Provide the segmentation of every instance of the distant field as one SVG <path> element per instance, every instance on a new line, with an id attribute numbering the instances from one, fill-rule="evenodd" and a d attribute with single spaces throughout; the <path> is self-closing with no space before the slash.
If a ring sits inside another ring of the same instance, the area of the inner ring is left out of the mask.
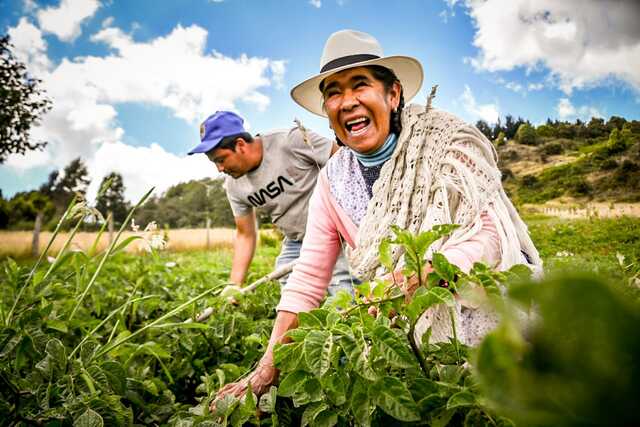
<path id="1" fill-rule="evenodd" d="M 545 215 L 567 219 L 604 218 L 613 218 L 625 216 L 634 217 L 640 217 L 640 203 L 610 203 L 600 202 L 580 203 L 569 201 L 550 201 L 546 203 L 537 205 L 529 204 L 524 204 L 524 209 L 529 212 L 536 213 L 540 213 Z"/>
<path id="2" fill-rule="evenodd" d="M 207 249 L 207 229 L 175 229 L 167 231 L 168 241 L 167 250 L 172 251 L 186 251 Z M 32 231 L 0 231 L 0 256 L 28 257 L 31 253 Z M 231 248 L 234 236 L 234 230 L 227 228 L 215 228 L 209 230 L 209 248 Z M 97 238 L 97 232 L 81 232 L 76 234 L 71 247 L 87 250 Z M 55 255 L 61 248 L 68 237 L 68 233 L 61 233 L 57 238 L 52 247 L 50 254 Z M 134 242 L 127 248 L 128 252 L 144 251 L 146 243 L 139 240 Z M 40 250 L 44 249 L 52 234 L 51 232 L 42 232 L 40 236 Z M 101 236 L 98 246 L 98 251 L 106 248 L 109 243 L 109 235 L 106 233 Z M 124 232 L 121 240 L 134 235 L 134 232 Z M 165 233 L 161 230 L 160 234 Z"/>

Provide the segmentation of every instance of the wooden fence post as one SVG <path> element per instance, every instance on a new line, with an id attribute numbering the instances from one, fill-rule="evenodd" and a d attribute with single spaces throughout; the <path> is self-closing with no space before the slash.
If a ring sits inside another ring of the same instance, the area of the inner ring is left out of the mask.
<path id="1" fill-rule="evenodd" d="M 36 216 L 33 233 L 32 244 L 32 257 L 37 258 L 39 254 L 39 238 L 42 225 L 43 216 L 43 212 L 38 212 Z"/>

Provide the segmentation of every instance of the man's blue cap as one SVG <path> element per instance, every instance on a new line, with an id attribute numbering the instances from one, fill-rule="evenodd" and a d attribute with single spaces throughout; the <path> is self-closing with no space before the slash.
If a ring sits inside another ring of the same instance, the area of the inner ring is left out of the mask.
<path id="1" fill-rule="evenodd" d="M 217 146 L 223 138 L 246 133 L 243 124 L 244 120 L 238 115 L 229 111 L 218 111 L 209 117 L 200 125 L 200 136 L 201 142 L 187 154 L 191 155 L 195 153 L 205 153 L 211 150 Z"/>

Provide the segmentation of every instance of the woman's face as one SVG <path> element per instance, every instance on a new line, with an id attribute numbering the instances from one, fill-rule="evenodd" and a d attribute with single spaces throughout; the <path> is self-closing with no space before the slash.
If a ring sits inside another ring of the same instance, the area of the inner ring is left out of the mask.
<path id="1" fill-rule="evenodd" d="M 376 79 L 368 68 L 358 67 L 339 72 L 330 76 L 325 79 L 323 88 L 324 108 L 328 116 L 331 127 L 342 142 L 350 148 L 363 154 L 371 153 L 382 145 L 390 132 L 390 112 L 398 107 L 401 88 L 399 83 L 395 82 L 387 92 L 382 81 Z"/>

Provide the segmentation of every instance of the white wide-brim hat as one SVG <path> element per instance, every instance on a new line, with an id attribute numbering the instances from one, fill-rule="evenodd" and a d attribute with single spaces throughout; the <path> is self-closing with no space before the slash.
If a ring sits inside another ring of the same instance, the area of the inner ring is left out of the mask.
<path id="1" fill-rule="evenodd" d="M 372 65 L 379 65 L 391 69 L 398 78 L 403 88 L 404 97 L 407 102 L 417 94 L 421 87 L 423 80 L 423 70 L 419 61 L 413 57 L 403 56 L 384 56 L 381 46 L 375 38 L 369 34 L 353 30 L 342 30 L 332 34 L 325 44 L 320 63 L 320 73 L 300 83 L 291 90 L 291 96 L 299 105 L 315 114 L 326 117 L 326 113 L 323 110 L 323 97 L 319 87 L 321 82 L 330 75 L 351 68 Z"/>

